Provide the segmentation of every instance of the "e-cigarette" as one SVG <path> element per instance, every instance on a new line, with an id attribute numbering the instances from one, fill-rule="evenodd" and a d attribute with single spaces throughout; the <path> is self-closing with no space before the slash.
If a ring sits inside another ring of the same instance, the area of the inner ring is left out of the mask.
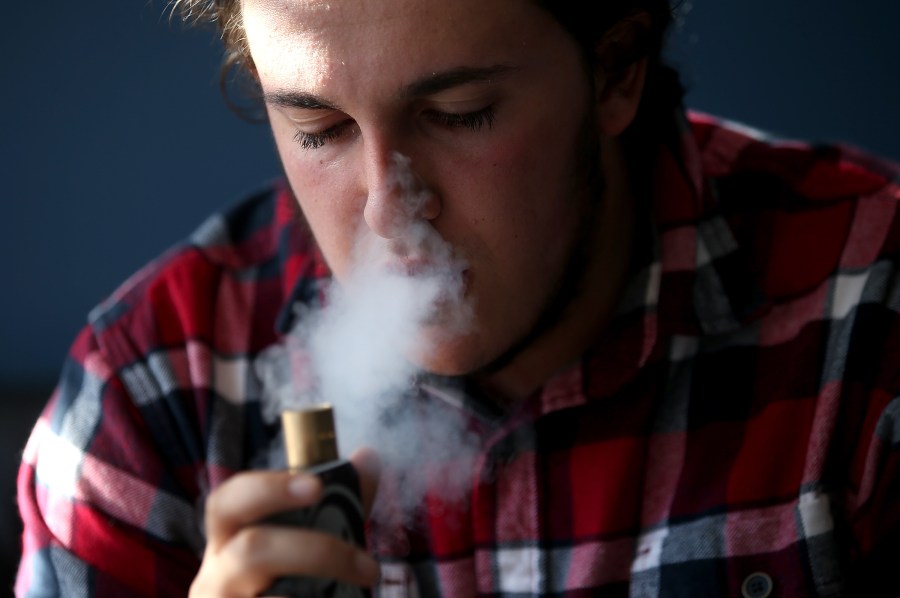
<path id="1" fill-rule="evenodd" d="M 293 472 L 305 471 L 319 477 L 323 485 L 322 499 L 312 507 L 281 513 L 266 519 L 267 523 L 297 526 L 325 531 L 361 547 L 365 547 L 364 524 L 358 476 L 352 464 L 338 457 L 333 411 L 331 405 L 323 404 L 314 407 L 283 412 L 281 417 L 288 468 Z M 326 579 L 306 577 L 284 577 L 278 579 L 264 594 L 302 598 L 313 597 L 345 598 L 369 596 L 368 590 Z"/>

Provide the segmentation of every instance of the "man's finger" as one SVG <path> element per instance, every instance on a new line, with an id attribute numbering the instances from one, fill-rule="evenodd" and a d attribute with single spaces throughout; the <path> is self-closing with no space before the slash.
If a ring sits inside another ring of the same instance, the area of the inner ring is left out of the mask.
<path id="1" fill-rule="evenodd" d="M 232 570 L 236 572 L 239 579 L 254 579 L 263 586 L 254 588 L 257 593 L 265 590 L 275 578 L 288 575 L 331 579 L 355 585 L 370 586 L 377 582 L 379 575 L 379 567 L 376 561 L 363 550 L 329 533 L 310 529 L 280 526 L 258 525 L 244 528 L 226 545 L 221 556 L 230 561 Z"/>
<path id="2" fill-rule="evenodd" d="M 211 549 L 217 550 L 243 527 L 257 523 L 266 517 L 278 512 L 310 506 L 320 499 L 322 491 L 322 483 L 317 477 L 304 473 L 292 473 L 285 471 L 252 471 L 238 474 L 229 479 L 216 489 L 207 499 L 205 516 L 207 537 Z"/>

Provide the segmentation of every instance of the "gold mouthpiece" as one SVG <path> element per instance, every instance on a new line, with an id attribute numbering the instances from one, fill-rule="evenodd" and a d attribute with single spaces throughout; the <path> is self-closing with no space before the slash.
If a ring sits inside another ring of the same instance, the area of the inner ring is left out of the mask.
<path id="1" fill-rule="evenodd" d="M 295 471 L 338 459 L 337 445 L 332 407 L 328 403 L 298 410 L 285 410 L 281 415 L 288 466 L 291 471 Z"/>

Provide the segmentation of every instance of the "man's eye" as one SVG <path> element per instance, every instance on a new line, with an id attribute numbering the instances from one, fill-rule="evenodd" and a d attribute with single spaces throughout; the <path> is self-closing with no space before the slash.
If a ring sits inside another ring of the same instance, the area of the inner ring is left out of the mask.
<path id="1" fill-rule="evenodd" d="M 431 119 L 441 125 L 452 128 L 466 128 L 476 131 L 480 130 L 486 126 L 491 129 L 495 119 L 495 115 L 493 106 L 489 106 L 480 110 L 461 114 L 437 111 L 432 111 L 428 113 Z"/>
<path id="2" fill-rule="evenodd" d="M 495 119 L 494 106 L 490 106 L 476 111 L 465 113 L 458 113 L 435 111 L 428 112 L 428 117 L 439 125 L 450 128 L 464 128 L 477 131 L 485 127 L 491 128 Z M 312 133 L 297 129 L 293 139 L 305 150 L 313 150 L 318 149 L 346 134 L 353 122 L 342 122 L 320 132 Z"/>
<path id="3" fill-rule="evenodd" d="M 312 150 L 320 148 L 326 144 L 338 138 L 345 133 L 349 124 L 347 123 L 340 123 L 320 132 L 314 133 L 306 132 L 298 129 L 293 138 L 295 142 L 299 143 L 302 148 L 308 150 Z"/>

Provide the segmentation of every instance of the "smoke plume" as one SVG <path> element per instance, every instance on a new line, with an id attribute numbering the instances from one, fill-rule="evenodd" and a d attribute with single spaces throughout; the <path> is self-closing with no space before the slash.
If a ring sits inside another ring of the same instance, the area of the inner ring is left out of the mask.
<path id="1" fill-rule="evenodd" d="M 416 390 L 416 379 L 421 373 L 412 361 L 418 356 L 427 355 L 443 337 L 464 333 L 471 325 L 471 306 L 465 294 L 465 263 L 427 220 L 417 217 L 431 196 L 412 172 L 409 158 L 394 154 L 391 184 L 396 195 L 395 235 L 385 240 L 364 228 L 359 232 L 351 272 L 340 282 L 331 283 L 322 307 L 298 306 L 297 325 L 280 345 L 271 347 L 255 362 L 263 387 L 264 416 L 273 422 L 283 409 L 323 403 L 334 405 L 340 450 L 345 456 L 361 445 L 376 449 L 385 469 L 398 472 L 403 481 L 399 496 L 391 496 L 409 516 L 428 486 L 441 479 L 441 495 L 452 500 L 467 488 L 479 443 L 459 412 L 442 403 L 424 398 Z M 429 335 L 420 334 L 428 326 Z M 397 514 L 392 504 L 391 518 Z M 377 503 L 373 518 L 379 515 Z"/>

